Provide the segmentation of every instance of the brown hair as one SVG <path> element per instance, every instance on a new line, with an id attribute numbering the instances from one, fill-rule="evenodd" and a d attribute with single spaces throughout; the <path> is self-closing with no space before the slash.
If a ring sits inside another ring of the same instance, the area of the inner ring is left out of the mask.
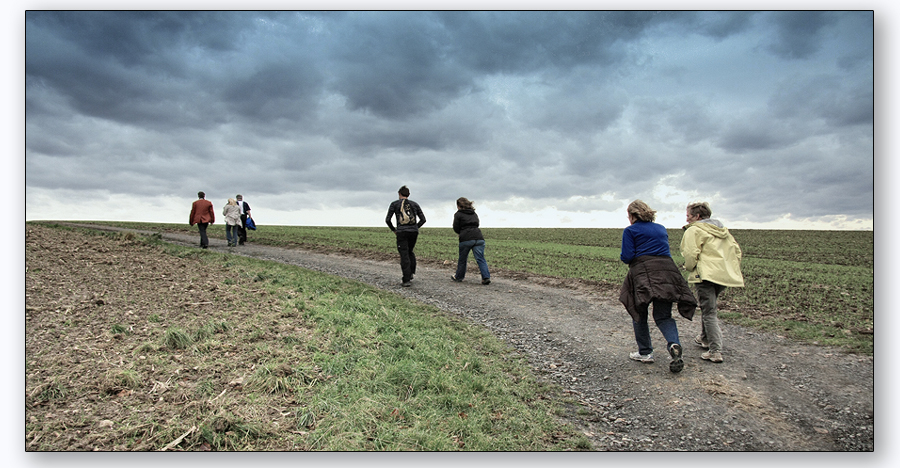
<path id="1" fill-rule="evenodd" d="M 651 209 L 646 203 L 639 199 L 632 202 L 628 205 L 627 212 L 638 220 L 646 222 L 653 222 L 655 219 L 656 211 Z"/>
<path id="2" fill-rule="evenodd" d="M 398 190 L 398 194 L 405 197 L 409 197 L 410 193 L 409 189 L 404 185 Z"/>
<path id="3" fill-rule="evenodd" d="M 461 197 L 456 200 L 457 206 L 461 209 L 473 209 L 474 211 L 474 203 L 466 198 L 465 197 Z"/>
<path id="4" fill-rule="evenodd" d="M 711 217 L 712 212 L 707 202 L 695 202 L 687 205 L 687 211 L 689 211 L 692 216 L 699 216 L 700 219 L 707 219 Z"/>

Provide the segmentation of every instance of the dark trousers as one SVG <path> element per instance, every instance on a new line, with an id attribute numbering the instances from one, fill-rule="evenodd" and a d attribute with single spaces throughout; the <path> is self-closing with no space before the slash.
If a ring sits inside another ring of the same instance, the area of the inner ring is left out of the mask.
<path id="1" fill-rule="evenodd" d="M 418 231 L 396 231 L 397 247 L 400 256 L 400 260 L 402 272 L 402 282 L 407 282 L 411 280 L 416 271 L 416 258 L 414 253 L 414 249 L 417 241 Z"/>
<path id="2" fill-rule="evenodd" d="M 240 216 L 241 220 L 241 224 L 239 228 L 238 227 L 238 232 L 239 244 L 242 245 L 246 242 L 247 238 L 246 220 L 247 218 L 246 214 L 243 214 Z"/>
<path id="3" fill-rule="evenodd" d="M 198 228 L 200 235 L 200 246 L 203 248 L 207 248 L 209 243 L 207 235 L 207 230 L 209 223 L 197 223 Z"/>
<path id="4" fill-rule="evenodd" d="M 661 300 L 653 300 L 652 304 L 653 308 L 653 317 L 657 327 L 663 335 L 667 342 L 667 347 L 674 343 L 680 344 L 677 327 L 675 320 L 672 316 L 672 303 Z M 636 340 L 640 354 L 645 355 L 651 354 L 653 350 L 649 328 L 649 304 L 639 309 L 641 320 L 640 322 L 633 321 L 633 326 Z"/>

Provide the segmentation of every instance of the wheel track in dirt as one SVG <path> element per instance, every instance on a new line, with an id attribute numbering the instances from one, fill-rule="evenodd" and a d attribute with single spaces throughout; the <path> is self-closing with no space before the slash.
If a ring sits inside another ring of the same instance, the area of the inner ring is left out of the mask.
<path id="1" fill-rule="evenodd" d="M 835 349 L 802 344 L 771 334 L 723 323 L 725 363 L 715 364 L 699 359 L 701 349 L 692 345 L 692 337 L 699 333 L 699 320 L 692 322 L 676 317 L 685 352 L 685 369 L 677 375 L 670 372 L 661 334 L 651 326 L 652 339 L 657 347 L 655 364 L 632 362 L 626 356 L 635 347 L 630 319 L 621 304 L 605 295 L 540 284 L 544 279 L 496 273 L 490 286 L 482 286 L 473 265 L 465 283 L 452 283 L 450 267 L 420 264 L 412 288 L 401 288 L 399 263 L 253 244 L 229 249 L 221 239 L 210 238 L 210 250 L 280 262 L 355 280 L 434 306 L 489 329 L 528 358 L 536 374 L 553 381 L 580 404 L 570 406 L 563 418 L 590 438 L 595 450 L 644 451 L 874 451 L 874 358 L 850 354 Z M 161 232 L 163 241 L 196 247 L 197 235 Z M 71 223 L 70 225 L 106 230 L 130 230 Z"/>

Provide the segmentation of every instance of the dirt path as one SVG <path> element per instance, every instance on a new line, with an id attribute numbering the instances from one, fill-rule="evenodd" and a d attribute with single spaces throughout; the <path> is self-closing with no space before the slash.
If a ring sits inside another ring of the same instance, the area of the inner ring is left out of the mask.
<path id="1" fill-rule="evenodd" d="M 702 350 L 691 343 L 699 331 L 699 316 L 693 323 L 677 316 L 680 335 L 685 349 L 685 369 L 677 375 L 670 372 L 661 334 L 651 326 L 656 362 L 649 365 L 628 360 L 628 352 L 636 350 L 630 320 L 622 305 L 606 296 L 548 286 L 539 281 L 495 273 L 492 285 L 482 286 L 474 269 L 463 283 L 452 283 L 450 267 L 420 265 L 411 288 L 401 288 L 399 261 L 382 261 L 249 244 L 230 250 L 221 239 L 210 239 L 210 249 L 290 264 L 359 281 L 427 303 L 484 326 L 528 357 L 535 371 L 563 387 L 584 406 L 573 406 L 565 417 L 590 438 L 597 450 L 780 451 L 874 451 L 874 366 L 872 357 L 846 354 L 834 349 L 800 344 L 778 336 L 723 323 L 725 363 L 715 364 L 699 359 Z M 197 245 L 197 235 L 162 233 L 165 241 L 185 245 Z"/>

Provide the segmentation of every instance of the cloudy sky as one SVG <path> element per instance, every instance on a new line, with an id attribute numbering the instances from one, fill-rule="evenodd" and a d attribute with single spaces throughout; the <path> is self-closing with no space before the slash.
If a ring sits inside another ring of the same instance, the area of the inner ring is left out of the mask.
<path id="1" fill-rule="evenodd" d="M 871 11 L 749 12 L 662 11 L 564 12 L 25 12 L 25 219 L 79 219 L 184 222 L 198 190 L 205 191 L 219 213 L 227 198 L 243 193 L 259 224 L 383 226 L 386 210 L 401 185 L 408 185 L 432 227 L 450 227 L 456 197 L 474 199 L 483 227 L 625 227 L 624 207 L 637 197 L 649 203 L 668 227 L 681 226 L 688 201 L 709 200 L 715 216 L 736 228 L 872 229 L 874 214 L 874 15 Z"/>

